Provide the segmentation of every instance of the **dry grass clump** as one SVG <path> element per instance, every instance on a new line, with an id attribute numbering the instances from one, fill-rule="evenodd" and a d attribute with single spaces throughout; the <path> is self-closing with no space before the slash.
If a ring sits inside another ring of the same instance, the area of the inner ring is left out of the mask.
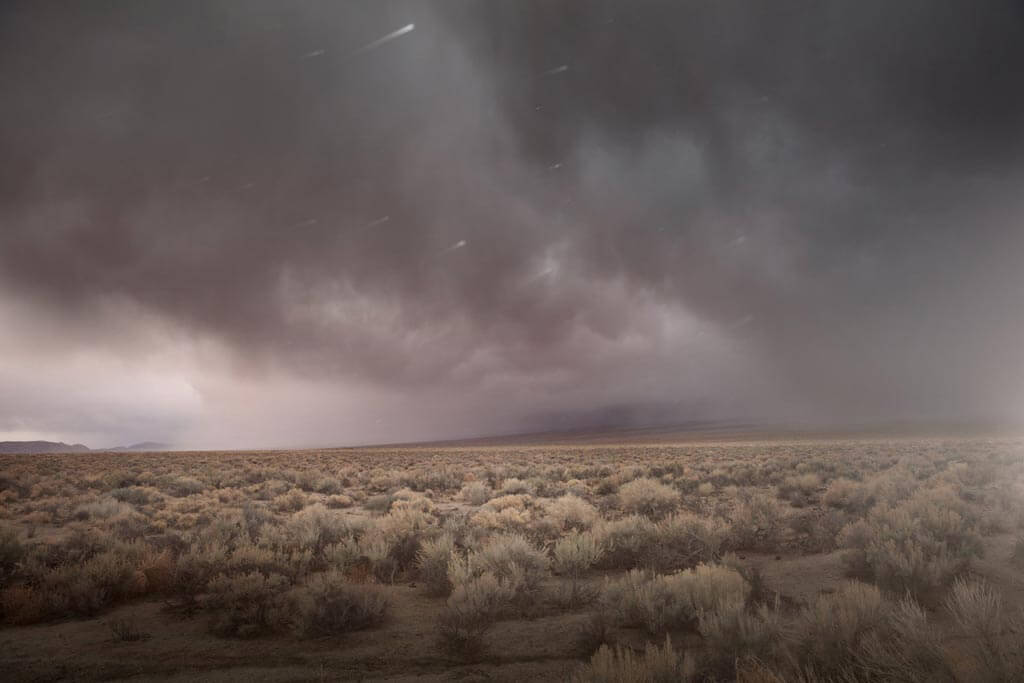
<path id="1" fill-rule="evenodd" d="M 685 655 L 675 651 L 669 638 L 666 637 L 665 645 L 661 648 L 649 642 L 642 656 L 635 654 L 632 650 L 618 646 L 614 650 L 603 644 L 592 657 L 590 663 L 574 674 L 573 681 L 577 683 L 675 683 L 691 679 L 693 669 Z"/>
<path id="2" fill-rule="evenodd" d="M 680 493 L 675 489 L 656 480 L 648 478 L 638 478 L 619 487 L 618 495 L 620 507 L 627 512 L 638 514 L 653 518 L 659 518 L 671 512 L 677 508 L 681 499 Z"/>
<path id="3" fill-rule="evenodd" d="M 1020 535 L 1016 538 L 1009 560 L 1012 565 L 1019 569 L 1024 569 L 1024 535 Z"/>
<path id="4" fill-rule="evenodd" d="M 122 642 L 135 642 L 147 639 L 151 635 L 140 630 L 133 622 L 123 619 L 118 619 L 108 622 L 108 626 L 115 640 Z"/>
<path id="5" fill-rule="evenodd" d="M 1024 653 L 1020 646 L 1024 633 L 1024 613 L 1008 614 L 1001 598 L 990 585 L 983 582 L 957 579 L 954 583 L 946 602 L 947 609 L 956 622 L 960 636 L 970 644 L 968 651 L 974 665 L 975 681 L 1024 681 Z"/>

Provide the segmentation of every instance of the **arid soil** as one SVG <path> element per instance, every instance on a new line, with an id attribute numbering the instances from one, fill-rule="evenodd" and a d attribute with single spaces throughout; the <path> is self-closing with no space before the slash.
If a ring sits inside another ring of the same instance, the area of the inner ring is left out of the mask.
<path id="1" fill-rule="evenodd" d="M 426 446 L 281 452 L 113 453 L 0 456 L 0 663 L 3 680 L 465 680 L 693 680 L 1012 680 L 1024 670 L 1017 648 L 1024 589 L 1024 441 L 1010 438 L 773 439 L 689 442 L 661 437 L 652 442 Z"/>

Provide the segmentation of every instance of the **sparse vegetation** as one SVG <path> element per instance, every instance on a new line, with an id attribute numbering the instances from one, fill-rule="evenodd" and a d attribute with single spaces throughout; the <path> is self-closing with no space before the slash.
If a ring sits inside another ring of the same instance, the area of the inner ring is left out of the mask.
<path id="1" fill-rule="evenodd" d="M 1016 643 L 1023 633 L 1019 602 L 999 582 L 1024 580 L 1021 574 L 1024 467 L 1017 441 L 790 444 L 463 451 L 382 450 L 264 454 L 81 454 L 32 458 L 0 456 L 0 616 L 6 637 L 19 637 L 23 626 L 42 623 L 56 632 L 97 616 L 98 641 L 141 653 L 170 646 L 161 622 L 194 617 L 208 649 L 230 648 L 234 638 L 262 637 L 301 653 L 311 639 L 343 635 L 370 667 L 380 667 L 379 653 L 426 662 L 440 654 L 454 667 L 532 665 L 550 678 L 586 680 L 901 681 L 1011 681 L 1024 675 Z M 54 648 L 47 657 L 58 661 L 67 656 Z"/>
<path id="2" fill-rule="evenodd" d="M 681 498 L 680 493 L 673 488 L 651 478 L 638 478 L 623 485 L 619 488 L 618 495 L 622 509 L 631 513 L 641 514 L 650 517 L 660 517 L 666 515 L 677 507 Z"/>

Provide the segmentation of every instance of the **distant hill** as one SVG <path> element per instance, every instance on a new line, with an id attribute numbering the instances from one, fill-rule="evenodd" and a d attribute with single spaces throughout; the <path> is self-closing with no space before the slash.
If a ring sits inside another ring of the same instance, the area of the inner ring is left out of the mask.
<path id="1" fill-rule="evenodd" d="M 80 444 L 68 444 L 61 442 L 39 441 L 4 441 L 0 443 L 0 454 L 35 454 L 58 453 L 69 453 L 88 452 L 91 450 L 87 446 Z"/>
<path id="2" fill-rule="evenodd" d="M 147 441 L 125 446 L 120 446 L 103 449 L 92 449 L 82 444 L 68 444 L 61 442 L 39 441 L 2 441 L 0 445 L 0 454 L 37 454 L 60 453 L 111 452 L 152 452 L 173 450 L 173 446 L 164 443 Z"/>
<path id="3" fill-rule="evenodd" d="M 110 448 L 105 450 L 120 452 L 151 452 L 172 450 L 172 446 L 168 444 L 157 442 L 142 442 L 127 446 L 122 446 Z"/>

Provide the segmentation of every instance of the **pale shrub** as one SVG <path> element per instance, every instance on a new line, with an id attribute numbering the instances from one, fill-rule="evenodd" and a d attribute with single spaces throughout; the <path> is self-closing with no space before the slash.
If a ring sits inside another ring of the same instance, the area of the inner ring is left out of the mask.
<path id="1" fill-rule="evenodd" d="M 492 490 L 485 483 L 478 481 L 473 481 L 463 486 L 458 495 L 461 500 L 472 505 L 478 506 L 482 505 L 490 500 L 493 494 Z"/>
<path id="2" fill-rule="evenodd" d="M 145 578 L 138 568 L 142 548 L 122 543 L 96 554 L 75 565 L 62 565 L 49 570 L 38 577 L 39 583 L 38 587 L 45 597 L 47 616 L 65 615 L 70 612 L 84 616 L 91 616 L 118 602 L 144 594 L 147 588 Z"/>
<path id="3" fill-rule="evenodd" d="M 499 511 L 489 508 L 485 506 L 474 513 L 471 519 L 472 524 L 482 529 L 507 531 L 522 530 L 533 520 L 530 511 L 513 507 L 507 507 Z"/>
<path id="4" fill-rule="evenodd" d="M 268 575 L 274 573 L 286 576 L 293 580 L 305 574 L 310 568 L 314 560 L 312 551 L 308 549 L 277 549 L 244 542 L 235 547 L 229 556 L 220 566 L 223 573 L 233 574 L 257 571 Z"/>
<path id="5" fill-rule="evenodd" d="M 504 480 L 501 487 L 501 492 L 504 494 L 533 494 L 533 487 L 526 481 L 513 477 Z"/>
<path id="6" fill-rule="evenodd" d="M 907 597 L 900 600 L 890 613 L 884 631 L 868 633 L 861 641 L 860 649 L 856 653 L 857 666 L 881 680 L 914 683 L 921 681 L 932 683 L 955 683 L 958 679 L 954 672 L 944 649 L 942 635 L 928 620 L 926 612 L 911 598 Z"/>
<path id="7" fill-rule="evenodd" d="M 198 595 L 205 590 L 208 580 L 224 567 L 228 559 L 229 549 L 221 543 L 203 539 L 197 539 L 178 556 L 171 573 L 171 590 L 182 606 L 191 607 L 195 605 Z"/>
<path id="8" fill-rule="evenodd" d="M 849 581 L 842 584 L 835 593 L 821 595 L 801 615 L 798 627 L 797 644 L 803 658 L 820 666 L 830 663 L 834 666 L 850 661 L 865 635 L 884 626 L 889 608 L 877 587 L 856 581 Z"/>
<path id="9" fill-rule="evenodd" d="M 582 498 L 590 493 L 590 487 L 583 481 L 574 478 L 565 482 L 565 489 L 567 493 Z"/>
<path id="10" fill-rule="evenodd" d="M 434 539 L 423 541 L 416 559 L 419 571 L 419 578 L 423 583 L 428 593 L 439 596 L 446 596 L 451 592 L 452 586 L 448 574 L 449 564 L 452 558 L 455 547 L 454 537 L 448 532 Z"/>
<path id="11" fill-rule="evenodd" d="M 678 512 L 658 522 L 655 529 L 650 564 L 657 569 L 685 568 L 717 560 L 728 537 L 729 528 L 721 518 L 703 518 L 688 512 Z"/>
<path id="12" fill-rule="evenodd" d="M 773 549 L 777 544 L 783 515 L 778 501 L 767 493 L 740 489 L 737 494 L 738 504 L 732 516 L 729 543 L 730 547 L 737 549 L 753 549 L 762 548 Z"/>
<path id="13" fill-rule="evenodd" d="M 969 563 L 970 559 L 980 554 L 982 547 L 975 515 L 969 507 L 948 489 L 921 490 L 908 501 L 896 507 L 883 503 L 873 508 L 866 519 L 849 525 L 840 534 L 840 545 L 848 549 L 844 559 L 852 570 L 870 577 L 883 586 L 898 591 L 925 592 L 946 584 Z"/>
<path id="14" fill-rule="evenodd" d="M 642 626 L 645 616 L 640 597 L 641 591 L 652 580 L 653 574 L 649 571 L 637 569 L 631 569 L 623 575 L 614 578 L 606 577 L 600 599 L 601 612 L 616 624 L 631 627 Z"/>
<path id="15" fill-rule="evenodd" d="M 822 680 L 950 681 L 956 680 L 943 652 L 940 634 L 928 621 L 925 611 L 910 598 L 904 598 L 894 606 L 887 603 L 877 588 L 870 585 L 852 581 L 844 583 L 834 594 L 822 595 L 799 615 L 793 631 L 794 664 L 799 671 L 813 671 Z"/>
<path id="16" fill-rule="evenodd" d="M 919 480 L 908 467 L 902 465 L 878 474 L 871 478 L 866 482 L 871 498 L 877 502 L 887 502 L 893 504 L 901 503 L 911 497 L 920 486 Z"/>
<path id="17" fill-rule="evenodd" d="M 821 480 L 816 474 L 809 473 L 788 477 L 778 486 L 779 497 L 789 501 L 798 507 L 802 507 L 812 501 L 815 494 L 821 486 Z"/>
<path id="18" fill-rule="evenodd" d="M 486 633 L 498 618 L 509 611 L 512 603 L 521 592 L 522 573 L 514 566 L 508 576 L 501 578 L 490 572 L 484 571 L 470 558 L 452 558 L 449 567 L 449 577 L 453 586 L 452 592 L 438 620 L 438 643 L 447 654 L 463 657 L 471 657 L 480 653 L 484 648 Z"/>
<path id="19" fill-rule="evenodd" d="M 599 513 L 593 505 L 573 494 L 567 494 L 548 503 L 546 507 L 546 513 L 560 529 L 571 529 L 582 530 L 589 529 L 599 518 Z"/>
<path id="20" fill-rule="evenodd" d="M 510 534 L 494 537 L 476 555 L 483 570 L 491 572 L 498 578 L 504 580 L 510 579 L 517 572 L 521 574 L 520 592 L 527 593 L 534 592 L 548 575 L 549 559 L 545 553 L 531 544 L 525 537 L 517 534 Z"/>
<path id="21" fill-rule="evenodd" d="M 186 476 L 172 476 L 168 475 L 158 480 L 159 487 L 172 496 L 177 497 L 185 497 L 200 493 L 206 488 L 204 484 L 195 478 Z"/>
<path id="22" fill-rule="evenodd" d="M 374 566 L 382 564 L 389 556 L 391 549 L 391 543 L 388 537 L 375 528 L 368 531 L 355 542 L 355 547 L 360 558 L 365 558 Z"/>
<path id="23" fill-rule="evenodd" d="M 553 550 L 553 568 L 556 572 L 576 578 L 589 569 L 599 560 L 604 551 L 602 543 L 593 532 L 573 532 L 555 542 Z"/>
<path id="24" fill-rule="evenodd" d="M 293 514 L 280 529 L 280 533 L 274 535 L 272 541 L 269 533 L 264 541 L 271 545 L 299 550 L 308 550 L 317 558 L 321 557 L 325 547 L 353 535 L 353 531 L 344 515 L 330 510 L 320 503 L 316 503 Z"/>
<path id="25" fill-rule="evenodd" d="M 332 571 L 325 573 L 312 575 L 304 586 L 294 589 L 290 596 L 294 613 L 293 622 L 297 631 L 307 637 L 334 635 L 375 626 L 384 620 L 388 605 L 386 597 L 374 586 L 356 587 L 348 583 L 340 572 Z"/>
<path id="26" fill-rule="evenodd" d="M 80 520 L 93 519 L 107 519 L 118 516 L 130 514 L 134 512 L 131 506 L 125 503 L 110 498 L 106 498 L 79 505 L 74 512 L 74 517 Z"/>
<path id="27" fill-rule="evenodd" d="M 300 510 L 308 504 L 308 497 L 301 489 L 294 488 L 284 494 L 274 497 L 271 503 L 271 507 L 278 512 L 292 512 Z"/>
<path id="28" fill-rule="evenodd" d="M 334 509 L 348 508 L 354 506 L 354 501 L 351 496 L 344 494 L 336 494 L 334 495 L 330 495 L 325 498 L 325 503 L 328 508 Z"/>
<path id="29" fill-rule="evenodd" d="M 389 513 L 375 520 L 374 525 L 375 530 L 390 542 L 395 543 L 403 538 L 416 535 L 434 524 L 435 519 L 432 515 L 412 507 L 406 507 L 396 504 Z"/>
<path id="30" fill-rule="evenodd" d="M 754 611 L 748 611 L 742 602 L 734 601 L 714 610 L 698 614 L 698 630 L 703 639 L 704 648 L 702 669 L 707 673 L 715 674 L 716 680 L 731 680 L 737 677 L 737 662 L 749 659 L 769 661 L 783 656 L 787 629 L 778 608 L 761 605 Z"/>
<path id="31" fill-rule="evenodd" d="M 648 478 L 640 478 L 623 485 L 619 488 L 619 502 L 623 510 L 651 517 L 660 517 L 674 510 L 679 504 L 681 497 L 677 490 L 656 480 Z"/>
<path id="32" fill-rule="evenodd" d="M 598 566 L 609 569 L 630 569 L 647 563 L 654 552 L 658 537 L 658 526 L 648 518 L 638 515 L 631 515 L 621 519 L 599 523 L 593 529 L 605 548 L 605 552 Z"/>
<path id="33" fill-rule="evenodd" d="M 288 612 L 283 598 L 289 584 L 286 578 L 277 574 L 265 575 L 257 571 L 235 575 L 219 575 L 211 579 L 207 587 L 208 595 L 204 606 L 213 613 L 209 627 L 214 634 L 225 636 L 252 637 L 278 630 L 288 622 Z"/>
<path id="34" fill-rule="evenodd" d="M 402 480 L 406 485 L 415 490 L 420 491 L 430 490 L 437 491 L 447 491 L 459 488 L 463 482 L 463 474 L 458 468 L 445 465 L 440 467 L 430 467 L 414 470 L 403 475 Z"/>
<path id="35" fill-rule="evenodd" d="M 574 683 L 676 683 L 690 679 L 693 670 L 683 654 L 677 653 L 673 648 L 667 636 L 664 647 L 660 648 L 651 643 L 647 643 L 644 655 L 635 655 L 632 650 L 619 646 L 614 650 L 603 644 L 592 657 L 590 663 L 575 674 L 573 679 Z"/>
<path id="36" fill-rule="evenodd" d="M 685 626 L 702 614 L 725 609 L 733 609 L 744 603 L 751 588 L 736 570 L 720 565 L 700 565 L 695 568 L 669 575 L 651 575 L 634 570 L 625 577 L 607 583 L 601 601 L 622 625 L 641 625 L 653 634 Z"/>
<path id="37" fill-rule="evenodd" d="M 390 511 L 394 512 L 397 510 L 412 510 L 426 513 L 430 513 L 434 511 L 435 507 L 434 503 L 422 493 L 403 488 L 391 494 L 392 500 Z"/>
<path id="38" fill-rule="evenodd" d="M 109 495 L 116 500 L 138 506 L 143 506 L 158 502 L 163 500 L 163 496 L 155 488 L 149 487 L 129 486 L 110 490 Z"/>
<path id="39" fill-rule="evenodd" d="M 489 500 L 484 507 L 497 511 L 502 511 L 509 508 L 517 510 L 526 510 L 532 503 L 532 497 L 528 495 L 516 494 L 512 495 L 505 495 Z"/>
<path id="40" fill-rule="evenodd" d="M 874 495 L 867 485 L 845 478 L 838 478 L 831 482 L 822 497 L 822 502 L 828 506 L 845 510 L 851 512 L 863 513 L 875 504 Z"/>
<path id="41" fill-rule="evenodd" d="M 357 538 L 347 538 L 338 543 L 327 546 L 324 552 L 325 563 L 328 567 L 342 571 L 359 566 L 375 575 L 381 580 L 392 581 L 399 568 L 390 560 L 393 544 L 375 528 L 371 528 Z"/>

